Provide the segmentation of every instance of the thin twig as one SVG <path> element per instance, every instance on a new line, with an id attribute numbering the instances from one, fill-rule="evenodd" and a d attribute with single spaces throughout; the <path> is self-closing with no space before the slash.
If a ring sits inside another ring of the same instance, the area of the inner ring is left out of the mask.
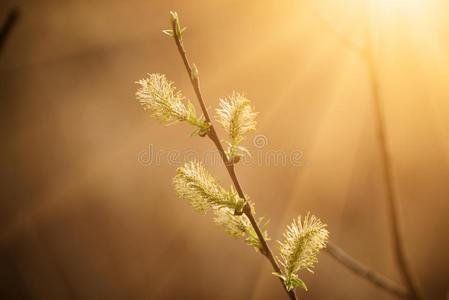
<path id="1" fill-rule="evenodd" d="M 11 32 L 19 17 L 19 9 L 17 8 L 12 8 L 9 13 L 7 17 L 0 30 L 0 54 L 2 51 L 5 43 Z"/>
<path id="2" fill-rule="evenodd" d="M 336 30 L 330 22 L 313 9 L 310 9 L 312 14 L 325 26 L 327 30 L 331 33 L 343 44 L 349 48 L 353 49 L 354 50 L 362 56 L 364 57 L 366 54 L 364 49 L 356 44 L 340 32 Z"/>
<path id="3" fill-rule="evenodd" d="M 378 76 L 372 51 L 372 46 L 371 35 L 367 23 L 365 27 L 366 43 L 366 48 L 359 47 L 339 32 L 326 20 L 317 13 L 313 12 L 317 17 L 326 27 L 333 34 L 340 40 L 342 44 L 351 49 L 356 51 L 365 62 L 368 68 L 369 77 L 372 93 L 372 97 L 374 108 L 376 127 L 379 143 L 381 157 L 381 161 L 383 177 L 385 182 L 388 206 L 388 211 L 390 218 L 395 257 L 402 277 L 407 287 L 406 297 L 410 299 L 417 300 L 421 299 L 418 292 L 409 268 L 405 255 L 402 236 L 399 224 L 398 202 L 394 188 L 394 182 L 390 156 L 388 151 L 388 147 L 386 133 L 385 119 L 381 103 Z M 347 265 L 348 260 L 341 262 L 351 270 L 353 265 Z M 385 287 L 378 284 L 373 280 L 365 276 L 375 284 L 385 289 Z M 360 275 L 363 273 L 355 271 Z M 368 14 L 365 19 L 368 20 Z M 365 9 L 366 13 L 369 12 Z"/>
<path id="4" fill-rule="evenodd" d="M 382 107 L 379 90 L 378 78 L 372 51 L 370 34 L 367 29 L 367 54 L 365 60 L 368 66 L 372 92 L 372 98 L 374 107 L 375 119 L 379 144 L 381 159 L 381 164 L 384 181 L 386 188 L 386 196 L 388 204 L 388 212 L 390 216 L 391 228 L 393 239 L 394 251 L 397 263 L 402 277 L 409 291 L 409 299 L 419 300 L 420 298 L 405 256 L 405 252 L 402 235 L 399 223 L 398 200 L 394 188 L 394 181 L 390 155 L 389 154 L 386 133 L 385 118 Z"/>
<path id="5" fill-rule="evenodd" d="M 197 74 L 193 77 L 192 68 L 187 57 L 186 52 L 181 39 L 180 40 L 181 33 L 178 31 L 179 25 L 178 21 L 175 17 L 172 21 L 173 36 L 191 82 L 199 102 L 206 121 L 210 123 L 209 130 L 207 134 L 216 146 L 226 167 L 238 194 L 240 198 L 244 199 L 245 203 L 243 209 L 243 213 L 247 216 L 251 223 L 251 224 L 255 231 L 262 246 L 261 252 L 270 262 L 275 272 L 282 273 L 271 251 L 269 246 L 262 233 L 251 211 L 250 205 L 247 201 L 240 184 L 235 173 L 234 163 L 229 161 L 212 123 L 205 105 L 201 92 L 199 78 Z M 289 298 L 293 300 L 297 299 L 294 290 L 288 292 L 281 278 L 280 281 Z"/>
<path id="6" fill-rule="evenodd" d="M 401 298 L 408 298 L 409 294 L 407 293 L 407 289 L 399 285 L 391 280 L 380 274 L 370 269 L 356 260 L 344 251 L 329 241 L 325 250 L 328 253 L 335 259 L 343 265 L 361 277 L 369 281 L 378 287 L 383 289 L 391 294 Z"/>

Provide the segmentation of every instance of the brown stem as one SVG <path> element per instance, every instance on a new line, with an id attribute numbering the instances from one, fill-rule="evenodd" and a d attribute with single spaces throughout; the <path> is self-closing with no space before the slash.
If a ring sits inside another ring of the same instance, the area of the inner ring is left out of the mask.
<path id="1" fill-rule="evenodd" d="M 362 48 L 356 45 L 346 37 L 339 32 L 328 22 L 318 14 L 316 14 L 329 31 L 335 35 L 344 45 L 351 49 L 355 50 L 366 63 L 368 68 L 370 82 L 372 93 L 372 97 L 374 108 L 376 127 L 379 143 L 381 159 L 383 178 L 385 182 L 388 206 L 388 211 L 393 238 L 394 252 L 397 264 L 402 277 L 408 289 L 407 298 L 415 300 L 421 299 L 410 271 L 405 255 L 402 236 L 399 224 L 398 201 L 395 193 L 393 175 L 390 157 L 388 149 L 386 134 L 385 119 L 381 105 L 381 100 L 380 98 L 378 76 L 372 51 L 371 36 L 367 23 L 365 27 L 366 32 L 366 47 Z M 368 15 L 364 18 L 368 23 Z M 369 11 L 365 9 L 366 13 Z"/>
<path id="2" fill-rule="evenodd" d="M 361 277 L 369 281 L 378 287 L 383 289 L 393 295 L 402 298 L 407 298 L 410 296 L 407 292 L 406 288 L 402 287 L 391 280 L 380 274 L 370 269 L 356 260 L 341 249 L 329 241 L 325 250 L 328 253 L 335 259 L 343 265 Z"/>
<path id="3" fill-rule="evenodd" d="M 234 164 L 228 160 L 225 152 L 216 132 L 212 124 L 201 93 L 199 78 L 197 75 L 193 76 L 192 69 L 187 57 L 186 52 L 181 39 L 180 38 L 180 32 L 178 31 L 179 25 L 178 21 L 175 17 L 172 21 L 173 36 L 179 52 L 181 56 L 195 92 L 201 107 L 204 116 L 207 122 L 211 124 L 207 135 L 213 142 L 217 148 L 235 187 L 240 198 L 244 199 L 245 203 L 243 209 L 243 213 L 247 216 L 251 223 L 251 224 L 255 231 L 262 246 L 261 252 L 270 262 L 275 272 L 282 273 L 254 217 L 251 211 L 250 205 L 247 201 L 243 191 L 235 173 Z M 281 284 L 291 300 L 296 300 L 297 298 L 294 290 L 288 292 L 282 280 L 280 279 Z M 237 211 L 236 214 L 240 214 Z"/>
<path id="4" fill-rule="evenodd" d="M 0 29 L 0 54 L 2 51 L 6 41 L 9 36 L 19 17 L 20 13 L 18 8 L 14 8 L 9 11 L 9 12 L 5 21 Z"/>
<path id="5" fill-rule="evenodd" d="M 372 50 L 372 44 L 371 35 L 367 25 L 366 28 L 366 51 L 365 60 L 367 64 L 369 73 L 372 92 L 372 97 L 374 108 L 375 118 L 381 158 L 381 164 L 384 182 L 385 183 L 389 217 L 391 224 L 391 228 L 393 239 L 394 252 L 399 269 L 403 279 L 408 289 L 410 299 L 419 300 L 420 298 L 409 267 L 405 255 L 403 240 L 399 223 L 398 200 L 395 193 L 392 166 L 388 148 L 386 133 L 385 118 L 382 108 L 377 70 L 375 66 Z"/>
<path id="6" fill-rule="evenodd" d="M 386 137 L 385 121 L 380 101 L 378 84 L 375 75 L 375 70 L 371 60 L 369 62 L 369 68 L 371 79 L 371 84 L 373 91 L 373 99 L 375 110 L 375 115 L 381 159 L 381 164 L 384 182 L 386 189 L 386 195 L 388 206 L 389 219 L 391 223 L 391 229 L 393 237 L 394 254 L 402 277 L 409 290 L 410 295 L 409 299 L 420 299 L 406 259 L 403 241 L 399 223 L 398 202 L 394 188 L 393 179 L 393 175 L 390 156 L 388 152 Z"/>

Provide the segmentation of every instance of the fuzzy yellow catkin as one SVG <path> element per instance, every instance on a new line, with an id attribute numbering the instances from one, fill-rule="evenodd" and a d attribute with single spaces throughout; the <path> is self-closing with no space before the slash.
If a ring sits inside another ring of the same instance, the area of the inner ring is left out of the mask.
<path id="1" fill-rule="evenodd" d="M 169 125 L 175 123 L 185 121 L 190 124 L 198 127 L 198 129 L 191 134 L 193 135 L 197 134 L 203 136 L 208 132 L 210 125 L 205 119 L 204 116 L 197 116 L 195 108 L 192 103 L 185 98 L 180 91 L 176 91 L 176 88 L 173 83 L 167 80 L 165 75 L 156 73 L 154 74 L 148 74 L 148 77 L 135 82 L 141 86 L 137 91 L 136 96 L 139 102 L 146 111 L 151 111 L 151 116 L 156 119 Z"/>
<path id="2" fill-rule="evenodd" d="M 249 153 L 247 149 L 237 145 L 244 139 L 243 135 L 250 131 L 255 130 L 256 126 L 255 117 L 258 115 L 253 110 L 248 99 L 241 94 L 234 91 L 231 96 L 220 100 L 219 106 L 216 110 L 216 116 L 215 118 L 228 134 L 230 141 L 226 141 L 228 145 L 227 155 L 229 159 L 238 156 L 243 152 Z"/>
<path id="3" fill-rule="evenodd" d="M 152 110 L 152 117 L 163 122 L 184 121 L 188 118 L 188 111 L 183 102 L 185 98 L 180 91 L 176 92 L 176 88 L 173 86 L 173 82 L 168 81 L 164 74 L 148 74 L 149 76 L 136 82 L 141 85 L 136 94 L 138 100 L 145 110 Z"/>
<path id="4" fill-rule="evenodd" d="M 302 269 L 306 269 L 311 272 L 314 264 L 318 262 L 317 255 L 321 249 L 325 248 L 329 232 L 325 229 L 326 225 L 321 222 L 317 217 L 309 213 L 305 216 L 303 221 L 301 221 L 301 217 L 298 217 L 298 221 L 293 220 L 292 224 L 287 227 L 287 230 L 284 234 L 284 242 L 279 242 L 280 246 L 280 258 L 278 258 L 279 263 L 284 267 L 285 278 L 284 280 L 288 289 L 292 288 L 291 283 L 299 279 L 297 276 L 298 271 Z"/>
<path id="5" fill-rule="evenodd" d="M 223 99 L 220 99 L 220 107 L 216 109 L 216 117 L 217 121 L 221 124 L 232 140 L 233 139 L 243 135 L 248 132 L 255 129 L 256 123 L 255 118 L 258 114 L 252 110 L 249 100 L 241 94 L 233 91 L 233 94 L 227 98 Z"/>
<path id="6" fill-rule="evenodd" d="M 240 209 L 243 205 L 243 199 L 239 198 L 236 192 L 232 188 L 228 191 L 224 190 L 217 182 L 213 176 L 209 174 L 202 164 L 196 161 L 186 162 L 184 166 L 177 169 L 177 174 L 173 180 L 176 191 L 179 197 L 187 199 L 194 210 L 201 212 L 206 212 L 207 208 L 222 207 L 227 207 L 231 209 Z"/>

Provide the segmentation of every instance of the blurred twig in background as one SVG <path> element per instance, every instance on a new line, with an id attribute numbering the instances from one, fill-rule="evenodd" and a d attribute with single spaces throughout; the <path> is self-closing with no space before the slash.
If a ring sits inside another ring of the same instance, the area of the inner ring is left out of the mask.
<path id="1" fill-rule="evenodd" d="M 375 119 L 381 158 L 381 165 L 383 178 L 385 182 L 389 219 L 391 223 L 391 230 L 393 237 L 394 253 L 399 270 L 407 288 L 407 292 L 405 293 L 388 279 L 367 269 L 334 245 L 329 242 L 327 252 L 347 267 L 376 285 L 398 296 L 416 300 L 421 299 L 418 292 L 409 268 L 405 255 L 402 236 L 399 224 L 398 202 L 394 188 L 393 174 L 386 135 L 385 117 L 382 108 L 377 70 L 373 54 L 371 33 L 369 26 L 368 10 L 366 6 L 365 11 L 366 15 L 365 34 L 365 38 L 366 44 L 364 48 L 357 45 L 338 31 L 324 18 L 318 13 L 312 10 L 312 12 L 337 39 L 345 46 L 357 52 L 362 59 L 367 65 L 374 109 Z"/>
<path id="2" fill-rule="evenodd" d="M 407 286 L 409 293 L 411 299 L 420 299 L 418 292 L 410 271 L 405 254 L 402 235 L 399 223 L 399 219 L 398 202 L 394 188 L 393 175 L 390 156 L 388 151 L 388 147 L 386 133 L 385 119 L 380 99 L 378 78 L 372 53 L 371 40 L 370 34 L 367 28 L 366 39 L 367 37 L 367 46 L 365 60 L 369 69 L 370 79 L 374 109 L 381 159 L 381 165 L 386 188 L 386 194 L 388 205 L 388 209 L 389 219 L 391 223 L 391 231 L 393 236 L 394 252 L 401 275 Z"/>
<path id="3" fill-rule="evenodd" d="M 20 12 L 18 8 L 15 8 L 11 9 L 6 18 L 0 30 L 0 53 L 1 53 L 5 44 L 5 43 L 17 21 L 20 15 Z"/>
<path id="4" fill-rule="evenodd" d="M 409 297 L 407 290 L 403 287 L 394 282 L 388 278 L 370 269 L 356 260 L 341 249 L 337 246 L 330 242 L 329 241 L 325 250 L 327 252 L 331 255 L 342 264 L 354 272 L 358 275 L 370 281 L 377 286 L 383 289 L 392 294 L 401 298 L 405 298 Z"/>

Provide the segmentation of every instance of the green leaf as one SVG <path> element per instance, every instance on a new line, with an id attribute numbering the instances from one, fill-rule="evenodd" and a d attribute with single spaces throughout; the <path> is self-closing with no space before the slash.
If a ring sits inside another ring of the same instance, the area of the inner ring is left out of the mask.
<path id="1" fill-rule="evenodd" d="M 277 272 L 272 272 L 273 275 L 281 279 L 285 282 L 286 281 L 286 277 L 283 275 Z"/>
<path id="2" fill-rule="evenodd" d="M 262 228 L 262 232 L 265 232 L 266 231 L 268 226 L 270 222 L 270 220 L 269 220 L 267 221 L 266 221 Z M 264 218 L 263 216 L 260 221 L 261 222 Z"/>
<path id="3" fill-rule="evenodd" d="M 194 64 L 192 64 L 191 72 L 191 76 L 193 79 L 197 79 L 199 74 L 199 72 L 197 66 Z M 182 35 L 182 32 L 181 33 Z"/>
<path id="4" fill-rule="evenodd" d="M 198 130 L 194 130 L 190 135 L 191 137 L 196 135 L 200 135 L 201 131 L 201 129 L 196 129 Z"/>
<path id="5" fill-rule="evenodd" d="M 243 212 L 243 208 L 245 204 L 244 200 L 237 196 L 235 197 L 238 198 L 238 199 L 236 203 L 235 210 L 236 212 L 241 213 Z"/>
<path id="6" fill-rule="evenodd" d="M 292 285 L 294 285 L 296 287 L 300 287 L 307 291 L 308 290 L 307 287 L 303 281 L 297 277 L 294 277 L 290 280 L 292 281 Z"/>
<path id="7" fill-rule="evenodd" d="M 192 116 L 196 116 L 196 110 L 193 104 L 189 101 L 187 104 L 187 108 L 189 112 Z"/>
<path id="8" fill-rule="evenodd" d="M 308 290 L 307 287 L 304 282 L 300 279 L 299 279 L 297 275 L 295 274 L 284 275 L 277 272 L 273 272 L 272 274 L 277 277 L 283 280 L 285 286 L 288 292 L 289 291 L 293 290 L 296 287 L 300 287 L 306 290 L 307 291 Z"/>
<path id="9" fill-rule="evenodd" d="M 174 35 L 173 30 L 167 29 L 168 30 L 163 30 L 162 32 L 167 35 L 173 37 Z"/>
<path id="10" fill-rule="evenodd" d="M 176 21 L 178 20 L 178 16 L 176 12 L 172 11 L 170 11 L 171 22 L 172 21 Z"/>

